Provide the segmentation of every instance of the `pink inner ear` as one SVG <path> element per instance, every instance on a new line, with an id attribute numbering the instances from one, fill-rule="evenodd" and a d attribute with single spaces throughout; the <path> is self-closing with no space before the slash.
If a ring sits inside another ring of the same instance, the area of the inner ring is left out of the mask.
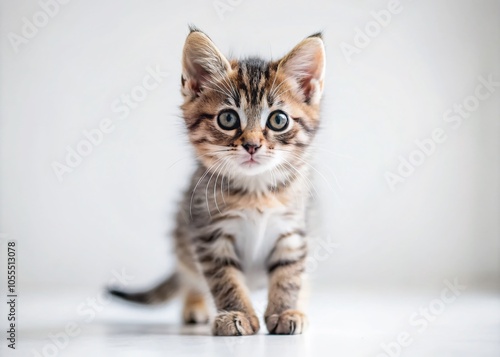
<path id="1" fill-rule="evenodd" d="M 313 93 L 312 93 L 314 88 L 311 83 L 314 78 L 314 76 L 306 76 L 300 80 L 300 87 L 301 87 L 305 97 L 308 100 L 312 97 Z"/>
<path id="2" fill-rule="evenodd" d="M 188 83 L 189 89 L 196 93 L 200 92 L 209 75 L 207 71 L 200 65 L 197 63 L 191 63 L 191 65 L 189 69 L 189 76 Z"/>
<path id="3" fill-rule="evenodd" d="M 317 87 L 316 81 L 322 81 L 324 62 L 324 52 L 322 42 L 317 42 L 318 40 L 307 39 L 297 46 L 285 59 L 285 63 L 283 64 L 283 68 L 287 76 L 294 78 L 297 82 L 307 102 L 312 98 Z"/>
<path id="4" fill-rule="evenodd" d="M 308 69 L 310 74 L 304 77 L 301 82 L 301 87 L 303 88 L 304 94 L 308 100 L 313 96 L 313 92 L 315 88 L 313 81 L 316 80 L 321 80 L 323 68 L 323 60 L 321 52 L 317 51 L 314 55 L 314 59 L 311 62 L 311 64 Z"/>

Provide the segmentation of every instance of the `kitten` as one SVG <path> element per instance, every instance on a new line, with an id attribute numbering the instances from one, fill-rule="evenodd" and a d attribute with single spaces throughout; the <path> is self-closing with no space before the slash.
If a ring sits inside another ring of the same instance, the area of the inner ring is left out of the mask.
<path id="1" fill-rule="evenodd" d="M 150 304 L 165 301 L 179 291 L 183 291 L 185 300 L 183 316 L 186 323 L 205 323 L 209 321 L 208 303 L 214 302 L 218 313 L 213 321 L 212 334 L 226 336 L 255 334 L 260 330 L 259 321 L 249 297 L 248 289 L 268 284 L 268 304 L 263 318 L 270 334 L 301 334 L 307 323 L 306 316 L 298 307 L 300 293 L 303 286 L 308 234 L 306 215 L 309 194 L 308 177 L 310 145 L 319 126 L 320 100 L 322 94 L 325 68 L 325 53 L 321 34 L 315 34 L 305 39 L 279 61 L 266 61 L 259 58 L 227 60 L 206 34 L 192 27 L 183 48 L 182 94 L 185 101 L 181 107 L 189 138 L 196 152 L 198 167 L 192 178 L 179 209 L 174 237 L 178 263 L 176 272 L 161 284 L 145 292 L 129 293 L 113 290 L 112 294 L 130 301 Z"/>

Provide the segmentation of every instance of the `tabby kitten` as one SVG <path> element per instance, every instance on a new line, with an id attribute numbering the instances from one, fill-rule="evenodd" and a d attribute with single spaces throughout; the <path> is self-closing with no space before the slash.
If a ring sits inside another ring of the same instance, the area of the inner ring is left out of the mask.
<path id="1" fill-rule="evenodd" d="M 266 61 L 259 58 L 227 60 L 206 34 L 192 27 L 183 49 L 182 94 L 185 101 L 181 107 L 189 138 L 196 152 L 198 167 L 180 205 L 174 237 L 178 263 L 176 272 L 162 283 L 146 292 L 130 293 L 112 290 L 112 294 L 130 301 L 149 304 L 165 301 L 179 291 L 183 292 L 185 300 L 183 316 L 186 323 L 206 323 L 209 319 L 209 303 L 214 302 L 217 310 L 212 329 L 214 336 L 252 335 L 259 331 L 259 320 L 251 303 L 248 289 L 268 284 L 268 304 L 263 318 L 270 334 L 301 334 L 307 323 L 305 314 L 298 309 L 299 295 L 303 287 L 308 231 L 306 220 L 307 201 L 310 194 L 308 182 L 310 145 L 319 126 L 320 100 L 322 94 L 325 68 L 325 53 L 321 34 L 315 34 L 305 39 L 279 61 Z"/>

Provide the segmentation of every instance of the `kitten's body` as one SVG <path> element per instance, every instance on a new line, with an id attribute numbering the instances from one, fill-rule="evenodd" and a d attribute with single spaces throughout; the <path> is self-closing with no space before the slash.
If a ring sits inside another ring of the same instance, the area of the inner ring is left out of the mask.
<path id="1" fill-rule="evenodd" d="M 215 335 L 244 335 L 256 333 L 260 325 L 248 296 L 248 288 L 269 286 L 269 302 L 265 315 L 266 324 L 270 333 L 294 334 L 303 332 L 306 321 L 305 315 L 296 309 L 302 284 L 307 248 L 307 233 L 306 214 L 309 192 L 308 179 L 308 149 L 319 124 L 319 101 L 323 85 L 324 63 L 324 51 L 322 41 L 318 35 L 307 38 L 280 61 L 271 62 L 255 59 L 228 62 L 205 35 L 193 28 L 184 48 L 182 90 L 185 100 L 182 108 L 190 140 L 196 150 L 199 165 L 181 202 L 174 233 L 178 263 L 177 272 L 163 283 L 147 292 L 133 294 L 113 293 L 132 301 L 152 303 L 166 300 L 178 289 L 186 293 L 184 316 L 186 322 L 205 322 L 208 318 L 206 302 L 208 292 L 219 311 L 212 328 Z"/>
<path id="2" fill-rule="evenodd" d="M 304 190 L 303 182 L 290 182 L 287 187 L 279 187 L 281 192 L 275 191 L 274 182 L 269 182 L 269 187 L 261 191 L 256 191 L 252 184 L 248 189 L 244 183 L 236 184 L 237 178 L 224 177 L 208 174 L 200 180 L 206 170 L 202 165 L 193 176 L 190 189 L 186 193 L 178 219 L 177 224 L 180 229 L 187 233 L 175 234 L 180 248 L 191 247 L 189 243 L 195 236 L 205 236 L 217 230 L 232 237 L 235 249 L 238 254 L 239 263 L 246 277 L 247 285 L 251 288 L 261 288 L 267 284 L 267 264 L 272 250 L 280 238 L 284 239 L 287 234 L 303 235 L 306 230 L 305 217 L 305 206 L 309 192 Z M 211 213 L 207 215 L 207 206 L 211 208 Z M 193 190 L 197 183 L 198 185 L 193 196 Z M 195 256 L 191 256 L 190 261 L 195 261 Z M 186 237 L 189 244 L 183 244 Z M 190 254 L 187 250 L 181 254 Z"/>

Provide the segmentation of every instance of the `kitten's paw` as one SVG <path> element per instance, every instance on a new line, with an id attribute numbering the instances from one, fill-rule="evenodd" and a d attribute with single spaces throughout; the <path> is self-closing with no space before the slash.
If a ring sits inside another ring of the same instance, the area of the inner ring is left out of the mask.
<path id="1" fill-rule="evenodd" d="M 220 336 L 233 336 L 252 335 L 257 333 L 259 329 L 259 322 L 256 316 L 246 314 L 242 312 L 233 311 L 231 312 L 223 312 L 218 314 L 215 319 L 212 331 L 213 335 Z"/>
<path id="2" fill-rule="evenodd" d="M 183 320 L 185 324 L 207 324 L 209 321 L 209 314 L 205 306 L 190 306 L 188 307 L 186 306 L 183 311 Z"/>
<path id="3" fill-rule="evenodd" d="M 280 314 L 281 315 L 276 314 L 270 315 L 265 318 L 267 328 L 270 334 L 289 334 L 287 335 L 302 334 L 307 327 L 308 323 L 307 316 L 300 311 L 296 310 L 287 310 Z"/>
<path id="4" fill-rule="evenodd" d="M 185 324 L 207 324 L 209 321 L 209 312 L 203 295 L 191 293 L 186 298 L 183 310 L 183 319 Z"/>

